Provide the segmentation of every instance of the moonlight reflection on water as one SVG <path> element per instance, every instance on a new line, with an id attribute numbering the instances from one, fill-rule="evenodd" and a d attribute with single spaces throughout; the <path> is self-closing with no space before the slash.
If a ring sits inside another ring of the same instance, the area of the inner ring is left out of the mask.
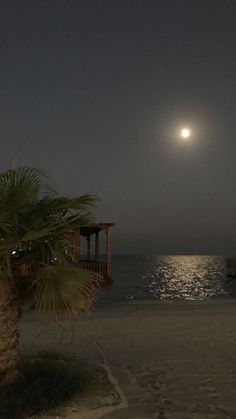
<path id="1" fill-rule="evenodd" d="M 218 258 L 197 256 L 169 256 L 167 257 L 163 257 L 153 258 L 150 264 L 151 275 L 153 279 L 149 285 L 149 292 L 153 294 L 153 296 L 162 299 L 177 298 L 191 300 L 202 300 L 210 298 L 216 295 L 224 295 L 226 293 L 222 285 L 222 278 L 225 276 L 222 267 L 222 262 Z M 142 277 L 145 278 L 146 274 Z"/>
<path id="2" fill-rule="evenodd" d="M 126 301 L 133 303 L 141 301 L 167 300 L 189 300 L 202 301 L 214 298 L 225 297 L 236 297 L 236 280 L 231 280 L 226 277 L 226 272 L 225 261 L 223 257 L 215 256 L 114 256 L 112 272 L 113 284 L 110 290 L 102 292 L 99 298 L 101 303 L 106 302 L 108 303 Z"/>

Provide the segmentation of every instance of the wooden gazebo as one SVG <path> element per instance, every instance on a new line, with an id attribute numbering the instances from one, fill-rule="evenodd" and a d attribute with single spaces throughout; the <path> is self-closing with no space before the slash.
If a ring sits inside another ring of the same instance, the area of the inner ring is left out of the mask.
<path id="1" fill-rule="evenodd" d="M 111 282 L 112 270 L 112 228 L 114 225 L 114 223 L 100 223 L 96 224 L 92 224 L 85 226 L 81 227 L 74 232 L 72 236 L 72 240 L 74 247 L 74 254 L 75 260 L 83 269 L 100 274 L 105 282 Z M 101 232 L 105 232 L 106 236 L 106 250 L 105 259 L 101 260 L 100 255 L 99 236 Z M 81 258 L 81 237 L 85 237 L 87 241 L 87 251 L 86 258 Z M 94 247 L 94 252 L 92 252 L 91 244 L 91 240 L 92 236 L 95 236 Z M 94 257 L 92 259 L 92 254 L 93 253 Z"/>

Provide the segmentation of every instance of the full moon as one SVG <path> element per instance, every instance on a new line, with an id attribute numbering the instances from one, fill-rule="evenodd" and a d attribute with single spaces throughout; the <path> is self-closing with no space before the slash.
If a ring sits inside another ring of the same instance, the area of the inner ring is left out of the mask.
<path id="1" fill-rule="evenodd" d="M 180 133 L 181 137 L 185 139 L 189 138 L 191 133 L 190 134 L 190 130 L 187 128 L 183 128 Z"/>

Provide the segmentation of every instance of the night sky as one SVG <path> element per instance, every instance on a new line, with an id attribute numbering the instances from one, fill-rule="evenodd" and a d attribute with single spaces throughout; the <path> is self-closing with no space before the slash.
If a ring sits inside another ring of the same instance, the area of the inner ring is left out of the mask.
<path id="1" fill-rule="evenodd" d="M 114 252 L 122 254 L 132 253 L 155 254 L 236 254 L 236 52 L 236 0 L 132 0 L 23 0 L 2 0 L 0 6 L 0 107 L 0 134 L 1 148 L 0 171 L 6 170 L 13 163 L 41 168 L 49 174 L 60 192 L 68 194 L 98 193 L 101 198 L 97 211 L 98 221 L 117 223 L 114 229 Z M 192 128 L 192 140 L 184 142 L 177 136 L 182 125 Z"/>

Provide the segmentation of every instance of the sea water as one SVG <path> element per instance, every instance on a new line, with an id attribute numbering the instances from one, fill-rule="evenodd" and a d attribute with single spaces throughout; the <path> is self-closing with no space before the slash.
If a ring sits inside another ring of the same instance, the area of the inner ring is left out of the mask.
<path id="1" fill-rule="evenodd" d="M 113 256 L 112 263 L 112 277 L 113 283 L 110 289 L 106 289 L 98 293 L 98 303 L 127 302 L 135 302 L 161 300 L 177 301 L 181 300 L 198 301 L 221 298 L 236 298 L 236 279 L 228 278 L 225 265 L 225 258 L 217 256 Z"/>

